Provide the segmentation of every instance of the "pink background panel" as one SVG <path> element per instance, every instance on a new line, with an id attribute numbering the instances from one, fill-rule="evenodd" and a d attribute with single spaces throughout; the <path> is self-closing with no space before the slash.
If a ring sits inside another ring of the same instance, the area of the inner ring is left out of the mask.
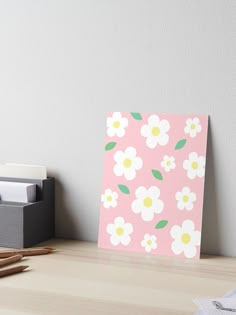
<path id="1" fill-rule="evenodd" d="M 122 113 L 120 114 L 128 119 L 128 125 L 125 136 L 121 138 L 116 136 L 112 137 L 106 136 L 106 144 L 113 141 L 117 143 L 114 149 L 105 152 L 104 161 L 104 172 L 102 188 L 102 193 L 108 188 L 118 193 L 118 207 L 106 209 L 101 201 L 100 215 L 99 236 L 98 246 L 104 248 L 119 250 L 141 252 L 146 253 L 144 248 L 140 244 L 145 233 L 157 236 L 157 249 L 153 250 L 150 254 L 165 255 L 171 256 L 176 255 L 171 251 L 171 246 L 173 239 L 170 234 L 170 230 L 173 225 L 182 225 L 183 221 L 189 219 L 193 221 L 195 225 L 195 230 L 201 231 L 204 187 L 204 177 L 200 178 L 190 179 L 187 176 L 187 171 L 183 169 L 183 161 L 188 159 L 189 152 L 197 152 L 198 156 L 202 156 L 206 157 L 206 151 L 208 116 L 204 115 L 184 115 L 148 113 L 141 113 L 142 120 L 135 120 L 130 113 Z M 141 214 L 137 214 L 132 211 L 131 204 L 136 198 L 135 191 L 139 186 L 143 186 L 148 189 L 151 185 L 159 188 L 161 193 L 159 198 L 164 201 L 164 209 L 162 213 L 154 215 L 154 219 L 149 222 L 144 222 L 141 217 Z M 129 181 L 123 176 L 119 177 L 114 174 L 113 168 L 116 163 L 114 160 L 114 154 L 119 150 L 123 151 L 130 146 L 136 148 L 138 157 L 142 157 L 143 165 L 142 169 L 137 171 L 135 179 Z M 163 146 L 157 145 L 153 150 L 146 146 L 146 138 L 141 135 L 141 128 L 144 124 L 148 124 L 148 117 L 151 115 L 157 115 L 161 120 L 166 119 L 170 122 L 169 139 L 168 144 Z M 125 246 L 120 244 L 116 246 L 112 245 L 110 241 L 110 236 L 106 231 L 107 224 L 114 223 L 114 219 L 119 216 L 124 217 L 125 222 L 132 223 L 134 231 L 131 235 L 131 241 L 129 245 Z M 188 186 L 191 190 L 196 193 L 197 199 L 194 203 L 194 207 L 192 211 L 178 209 L 175 197 L 176 192 L 181 191 L 184 186 Z M 192 138 L 184 132 L 187 118 L 199 118 L 202 130 L 196 137 Z M 175 157 L 176 168 L 167 173 L 160 165 L 164 155 L 173 156 Z M 122 194 L 117 186 L 122 183 L 130 188 L 130 194 Z M 152 169 L 160 170 L 163 175 L 163 180 L 157 180 L 151 173 Z M 155 229 L 155 224 L 161 220 L 168 220 L 168 225 L 162 229 Z M 175 151 L 175 145 L 181 139 L 187 139 L 186 145 L 181 149 Z M 199 258 L 200 254 L 200 246 L 197 246 L 197 255 L 193 258 Z M 108 117 L 111 117 L 113 113 L 108 113 Z M 184 257 L 183 253 L 177 256 Z"/>

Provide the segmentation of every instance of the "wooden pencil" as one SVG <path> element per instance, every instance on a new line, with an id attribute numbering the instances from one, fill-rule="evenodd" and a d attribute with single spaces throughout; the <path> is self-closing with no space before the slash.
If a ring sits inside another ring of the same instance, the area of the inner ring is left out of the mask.
<path id="1" fill-rule="evenodd" d="M 6 266 L 13 263 L 19 262 L 23 257 L 23 256 L 19 254 L 17 255 L 16 255 L 0 260 L 0 267 Z"/>
<path id="2" fill-rule="evenodd" d="M 19 266 L 6 269 L 0 270 L 0 278 L 3 277 L 11 275 L 22 272 L 23 271 L 30 266 L 21 265 L 23 266 Z"/>
<path id="3" fill-rule="evenodd" d="M 20 255 L 25 256 L 43 255 L 51 253 L 54 250 L 43 248 L 38 248 L 40 249 L 34 248 L 29 248 L 31 249 L 27 249 L 11 250 L 5 250 L 0 252 L 0 258 L 6 258 L 20 254 Z"/>

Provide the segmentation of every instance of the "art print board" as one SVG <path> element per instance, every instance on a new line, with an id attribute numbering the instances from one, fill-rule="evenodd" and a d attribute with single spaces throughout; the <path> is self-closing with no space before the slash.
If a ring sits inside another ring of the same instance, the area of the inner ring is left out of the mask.
<path id="1" fill-rule="evenodd" d="M 103 248 L 148 253 L 159 255 L 177 256 L 196 259 L 200 257 L 200 250 L 202 219 L 206 155 L 208 115 L 185 115 L 146 113 L 110 112 L 107 118 L 103 184 L 102 189 L 98 246 Z"/>

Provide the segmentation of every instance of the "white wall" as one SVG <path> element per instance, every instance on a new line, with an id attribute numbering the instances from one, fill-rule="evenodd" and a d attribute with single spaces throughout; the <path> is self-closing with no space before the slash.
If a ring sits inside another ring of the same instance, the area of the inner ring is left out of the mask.
<path id="1" fill-rule="evenodd" d="M 58 178 L 57 187 L 56 231 L 58 236 L 90 240 L 97 240 L 106 111 L 139 111 L 207 114 L 211 116 L 203 229 L 203 252 L 236 255 L 236 193 L 235 189 L 236 141 L 236 117 L 234 88 L 235 70 L 234 55 L 235 41 L 234 32 L 236 24 L 233 20 L 236 10 L 233 0 L 115 0 L 0 0 L 0 124 L 1 146 L 0 162 L 17 162 L 46 164 L 51 174 Z"/>

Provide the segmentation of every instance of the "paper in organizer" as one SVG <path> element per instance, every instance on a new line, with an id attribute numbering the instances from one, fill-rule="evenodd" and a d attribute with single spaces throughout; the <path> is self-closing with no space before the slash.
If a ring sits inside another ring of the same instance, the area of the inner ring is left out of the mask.
<path id="1" fill-rule="evenodd" d="M 26 203 L 35 202 L 36 200 L 36 184 L 31 183 L 11 182 L 4 181 L 0 181 L 0 197 L 1 201 L 14 202 L 19 202 Z"/>

